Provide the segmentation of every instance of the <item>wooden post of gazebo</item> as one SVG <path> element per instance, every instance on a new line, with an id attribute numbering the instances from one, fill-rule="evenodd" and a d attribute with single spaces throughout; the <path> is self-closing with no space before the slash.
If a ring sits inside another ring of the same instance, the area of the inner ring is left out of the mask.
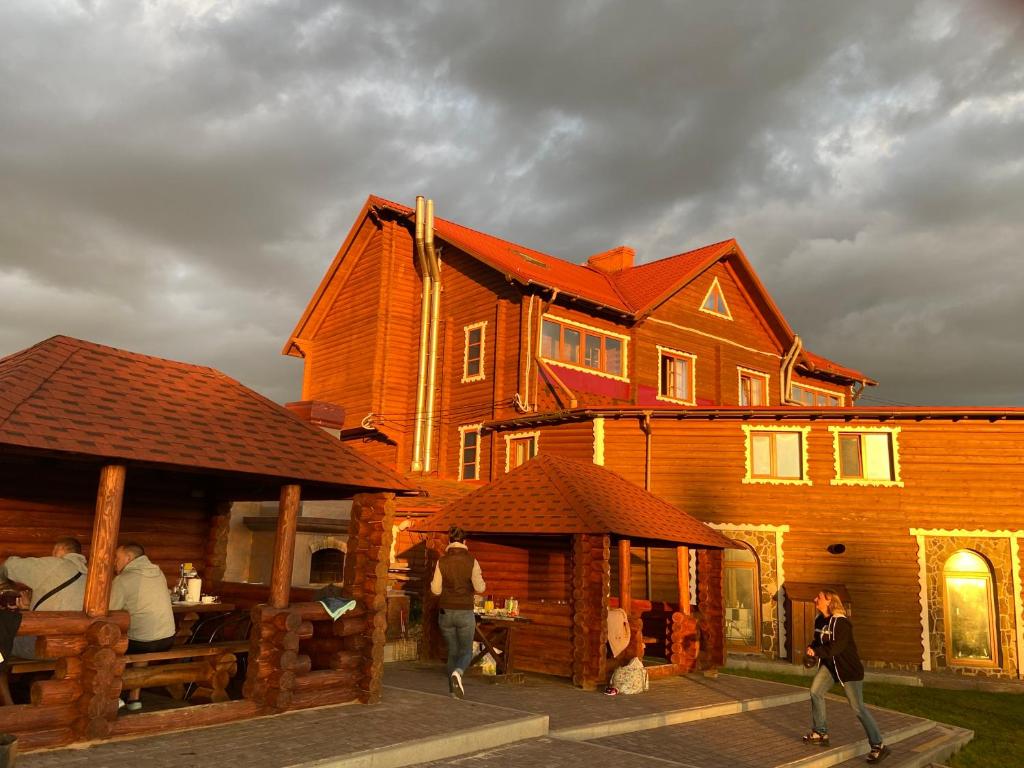
<path id="1" fill-rule="evenodd" d="M 574 684 L 586 690 L 593 690 L 607 679 L 607 665 L 605 653 L 607 638 L 608 600 L 610 572 L 609 566 L 610 540 L 609 535 L 574 534 L 572 540 L 573 651 L 572 666 Z"/>
<path id="2" fill-rule="evenodd" d="M 677 562 L 677 575 L 679 602 L 679 608 L 680 612 L 686 615 L 691 615 L 690 590 L 689 559 L 689 548 L 685 546 L 679 546 L 676 548 Z"/>
<path id="3" fill-rule="evenodd" d="M 84 613 L 96 619 L 86 629 L 84 650 L 80 653 L 82 693 L 78 701 L 79 716 L 74 729 L 81 739 L 107 738 L 117 717 L 122 667 L 118 658 L 126 650 L 127 641 L 117 623 L 108 619 L 110 594 L 114 572 L 114 557 L 119 532 L 126 471 L 124 464 L 110 464 L 101 468 L 90 549 L 90 559 L 84 598 Z M 64 674 L 69 674 L 74 665 L 63 665 Z"/>
<path id="4" fill-rule="evenodd" d="M 724 610 L 723 601 L 724 557 L 721 549 L 703 549 L 698 551 L 697 569 L 698 575 L 698 607 L 700 615 L 701 642 L 700 657 L 701 666 L 706 669 L 722 666 L 725 660 L 724 643 Z"/>
<path id="5" fill-rule="evenodd" d="M 251 700 L 275 709 L 286 709 L 292 704 L 296 670 L 310 670 L 309 656 L 299 656 L 299 631 L 303 619 L 298 612 L 289 610 L 289 604 L 296 532 L 301 494 L 299 485 L 287 484 L 281 487 L 268 605 L 258 605 L 252 609 L 252 631 L 247 676 L 243 694 Z"/>

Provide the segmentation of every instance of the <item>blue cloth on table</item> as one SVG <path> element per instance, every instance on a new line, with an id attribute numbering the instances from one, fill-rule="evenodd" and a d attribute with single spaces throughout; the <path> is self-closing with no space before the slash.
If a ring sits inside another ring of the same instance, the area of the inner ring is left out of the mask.
<path id="1" fill-rule="evenodd" d="M 352 599 L 332 597 L 325 597 L 319 601 L 320 603 L 333 620 L 337 620 L 339 617 L 353 609 L 357 604 L 356 600 Z"/>

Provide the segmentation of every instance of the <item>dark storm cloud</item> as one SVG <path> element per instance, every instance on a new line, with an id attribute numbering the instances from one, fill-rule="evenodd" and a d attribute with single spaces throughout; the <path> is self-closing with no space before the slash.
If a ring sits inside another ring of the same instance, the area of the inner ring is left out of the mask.
<path id="1" fill-rule="evenodd" d="M 1023 270 L 1018 255 L 1024 229 L 1024 46 L 1021 9 L 1012 4 L 785 2 L 374 2 L 23 2 L 0 6 L 0 263 L 0 355 L 58 332 L 218 367 L 279 401 L 298 397 L 300 365 L 277 354 L 368 192 L 409 203 L 418 192 L 436 198 L 439 215 L 574 260 L 625 241 L 646 261 L 736 235 L 790 322 L 811 348 L 881 379 L 877 398 L 916 403 L 1024 405 Z"/>

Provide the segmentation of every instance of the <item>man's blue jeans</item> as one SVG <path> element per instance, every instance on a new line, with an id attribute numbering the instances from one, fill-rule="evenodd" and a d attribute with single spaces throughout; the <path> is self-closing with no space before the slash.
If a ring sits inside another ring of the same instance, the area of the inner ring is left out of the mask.
<path id="1" fill-rule="evenodd" d="M 460 673 L 466 671 L 472 658 L 472 649 L 475 627 L 475 616 L 473 610 L 462 610 L 442 609 L 439 618 L 439 627 L 448 647 L 447 671 L 449 675 L 457 669 Z"/>
<path id="2" fill-rule="evenodd" d="M 826 717 L 826 710 L 825 695 L 830 690 L 834 683 L 832 676 L 828 669 L 822 664 L 819 668 L 813 680 L 810 691 L 812 711 L 813 728 L 817 733 L 828 734 L 828 727 Z M 861 723 L 869 741 L 872 746 L 880 745 L 883 739 L 876 722 L 866 707 L 863 700 L 863 680 L 853 682 L 846 682 L 843 688 L 849 702 Z"/>

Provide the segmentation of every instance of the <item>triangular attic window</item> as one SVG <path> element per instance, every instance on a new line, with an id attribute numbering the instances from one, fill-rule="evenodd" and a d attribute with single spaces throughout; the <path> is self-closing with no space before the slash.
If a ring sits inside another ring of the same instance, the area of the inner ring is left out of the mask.
<path id="1" fill-rule="evenodd" d="M 713 281 L 705 297 L 701 306 L 701 311 L 707 312 L 728 319 L 732 319 L 727 303 L 717 277 Z"/>

